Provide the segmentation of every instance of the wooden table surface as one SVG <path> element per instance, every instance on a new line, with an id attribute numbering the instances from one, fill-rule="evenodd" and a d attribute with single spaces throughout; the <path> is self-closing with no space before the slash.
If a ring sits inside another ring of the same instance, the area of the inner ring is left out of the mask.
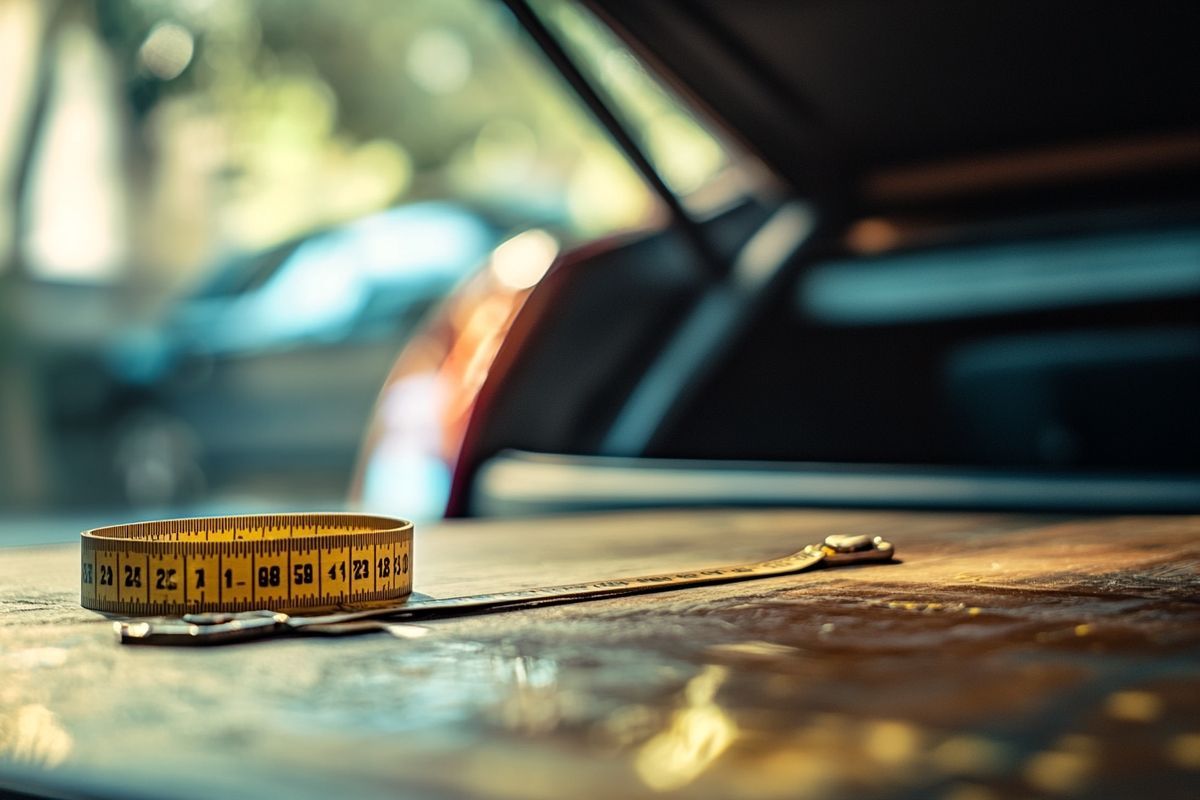
<path id="1" fill-rule="evenodd" d="M 895 542 L 900 563 L 824 569 L 786 578 L 399 627 L 396 633 L 332 640 L 293 639 L 204 650 L 120 647 L 112 641 L 109 622 L 79 607 L 77 546 L 0 549 L 0 785 L 87 791 L 87 796 L 202 797 L 444 797 L 527 798 L 671 796 L 769 798 L 929 797 L 962 800 L 1008 797 L 1200 797 L 1200 517 L 1071 517 L 789 510 L 646 512 L 524 521 L 450 523 L 417 531 L 416 590 L 440 596 L 749 561 L 788 552 L 835 532 L 882 534 Z"/>

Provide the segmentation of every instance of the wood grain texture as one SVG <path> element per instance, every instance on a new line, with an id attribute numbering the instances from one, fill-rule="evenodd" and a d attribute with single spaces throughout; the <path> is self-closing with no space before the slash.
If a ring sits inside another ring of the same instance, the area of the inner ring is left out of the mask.
<path id="1" fill-rule="evenodd" d="M 449 523 L 416 533 L 416 590 L 442 596 L 760 560 L 840 532 L 882 534 L 896 543 L 900 563 L 820 570 L 779 579 L 432 623 L 386 635 L 337 640 L 290 640 L 202 651 L 117 647 L 105 620 L 78 607 L 78 549 L 72 546 L 0 550 L 0 781 L 87 787 L 100 796 L 618 797 L 946 797 L 1200 797 L 1200 517 L 1087 518 L 795 510 L 654 512 L 522 521 Z"/>

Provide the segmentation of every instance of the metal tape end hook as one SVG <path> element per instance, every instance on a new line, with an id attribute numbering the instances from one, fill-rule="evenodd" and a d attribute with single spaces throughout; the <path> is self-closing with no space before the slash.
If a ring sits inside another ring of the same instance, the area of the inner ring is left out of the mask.
<path id="1" fill-rule="evenodd" d="M 834 534 L 827 537 L 821 545 L 827 562 L 833 564 L 842 564 L 862 562 L 880 562 L 892 560 L 896 551 L 891 542 L 885 540 L 880 536 L 873 537 L 868 534 Z"/>

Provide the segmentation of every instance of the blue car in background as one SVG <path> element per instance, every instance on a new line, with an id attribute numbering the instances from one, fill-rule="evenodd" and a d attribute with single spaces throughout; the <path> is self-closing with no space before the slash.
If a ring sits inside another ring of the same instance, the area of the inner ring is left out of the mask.
<path id="1" fill-rule="evenodd" d="M 396 354 L 426 313 L 489 254 L 501 232 L 477 213 L 457 205 L 431 202 L 397 207 L 230 262 L 210 272 L 204 283 L 172 304 L 158 324 L 128 329 L 108 352 L 107 364 L 126 401 L 115 427 L 112 452 L 115 475 L 130 503 L 150 505 L 192 500 L 234 485 L 248 493 L 280 481 L 317 499 L 342 493 L 375 392 Z"/>

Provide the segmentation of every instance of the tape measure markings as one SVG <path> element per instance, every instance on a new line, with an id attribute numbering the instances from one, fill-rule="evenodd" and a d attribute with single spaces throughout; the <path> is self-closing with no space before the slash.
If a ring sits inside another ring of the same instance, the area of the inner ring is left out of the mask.
<path id="1" fill-rule="evenodd" d="M 411 552 L 412 524 L 402 520 L 358 514 L 283 514 L 174 520 L 113 526 L 84 532 L 81 538 L 82 583 L 81 605 L 95 610 L 128 615 L 175 615 L 205 611 L 251 611 L 268 606 L 282 610 L 340 609 L 365 603 L 401 600 L 412 592 Z"/>

